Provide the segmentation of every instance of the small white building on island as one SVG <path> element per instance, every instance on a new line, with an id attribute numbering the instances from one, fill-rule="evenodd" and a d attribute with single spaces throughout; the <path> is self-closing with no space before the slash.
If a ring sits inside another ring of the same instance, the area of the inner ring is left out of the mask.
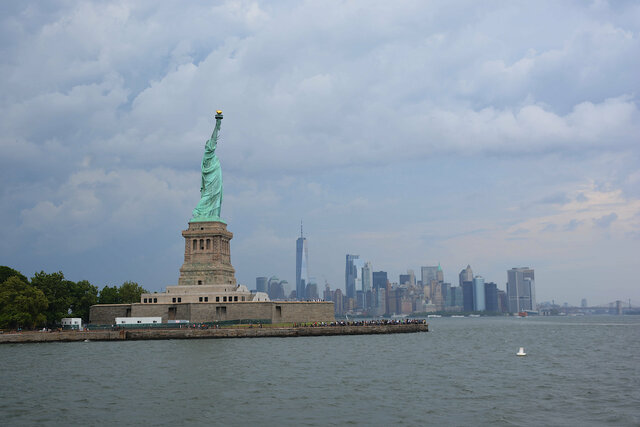
<path id="1" fill-rule="evenodd" d="M 138 325 L 147 324 L 158 324 L 162 323 L 162 317 L 116 317 L 115 320 L 116 325 L 133 325 L 140 324 Z"/>
<path id="2" fill-rule="evenodd" d="M 62 318 L 61 320 L 62 328 L 65 330 L 81 330 L 82 328 L 82 319 L 80 318 Z"/>

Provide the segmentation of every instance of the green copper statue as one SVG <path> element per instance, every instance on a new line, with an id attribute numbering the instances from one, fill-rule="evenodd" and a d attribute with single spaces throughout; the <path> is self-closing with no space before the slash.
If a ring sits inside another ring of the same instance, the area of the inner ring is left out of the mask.
<path id="1" fill-rule="evenodd" d="M 193 216 L 190 222 L 203 221 L 216 221 L 223 222 L 220 217 L 220 214 L 223 192 L 222 174 L 219 160 L 215 153 L 222 119 L 222 111 L 218 110 L 215 116 L 216 122 L 211 138 L 205 142 L 205 150 L 202 162 L 201 193 L 201 198 L 193 212 Z"/>

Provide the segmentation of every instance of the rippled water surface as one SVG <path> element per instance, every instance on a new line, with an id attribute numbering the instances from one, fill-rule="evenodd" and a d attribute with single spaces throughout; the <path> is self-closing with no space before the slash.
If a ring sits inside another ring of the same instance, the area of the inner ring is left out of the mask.
<path id="1" fill-rule="evenodd" d="M 17 344 L 0 346 L 0 425 L 50 424 L 55 425 L 333 425 L 640 425 L 640 316 L 599 316 L 572 318 L 450 318 L 430 319 L 430 333 L 366 336 L 116 342 Z M 520 346 L 526 347 L 527 357 L 514 356 Z"/>

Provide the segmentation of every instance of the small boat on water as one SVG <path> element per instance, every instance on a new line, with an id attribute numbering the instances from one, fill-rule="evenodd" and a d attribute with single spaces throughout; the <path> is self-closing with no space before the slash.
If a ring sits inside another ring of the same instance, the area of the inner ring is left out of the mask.
<path id="1" fill-rule="evenodd" d="M 520 347 L 518 352 L 515 354 L 518 356 L 526 356 L 526 352 L 524 351 L 524 347 Z"/>
<path id="2" fill-rule="evenodd" d="M 434 314 L 430 314 L 426 316 L 429 318 L 439 318 L 443 316 L 435 314 Z"/>

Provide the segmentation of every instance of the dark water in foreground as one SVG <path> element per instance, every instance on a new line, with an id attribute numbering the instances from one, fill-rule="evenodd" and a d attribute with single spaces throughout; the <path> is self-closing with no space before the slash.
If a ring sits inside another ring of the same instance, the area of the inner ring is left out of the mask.
<path id="1" fill-rule="evenodd" d="M 574 318 L 450 318 L 430 319 L 431 333 L 371 336 L 163 341 L 24 344 L 0 345 L 0 425 L 48 424 L 53 425 L 347 425 L 640 425 L 640 316 L 602 316 Z M 524 346 L 529 356 L 515 357 L 518 346 Z"/>

